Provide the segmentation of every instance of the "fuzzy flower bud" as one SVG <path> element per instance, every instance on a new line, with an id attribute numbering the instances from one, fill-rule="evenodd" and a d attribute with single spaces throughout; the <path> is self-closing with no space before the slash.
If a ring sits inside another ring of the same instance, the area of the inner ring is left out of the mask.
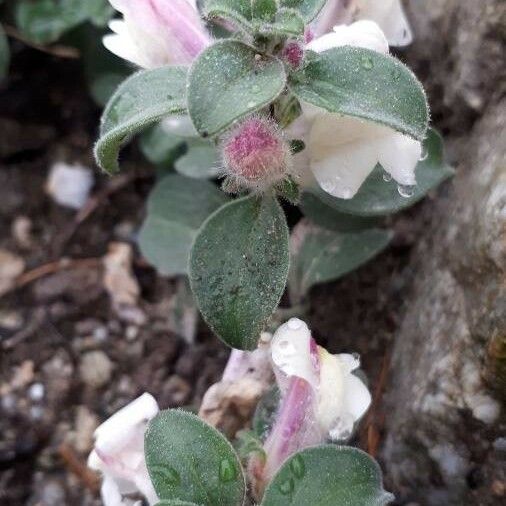
<path id="1" fill-rule="evenodd" d="M 299 68 L 303 60 L 304 56 L 304 50 L 303 46 L 296 42 L 288 42 L 282 50 L 281 54 L 284 60 L 294 69 Z"/>
<path id="2" fill-rule="evenodd" d="M 291 157 L 289 148 L 276 125 L 268 119 L 258 116 L 252 116 L 238 124 L 230 133 L 222 144 L 222 155 L 227 175 L 240 186 L 262 190 L 284 178 L 291 164 Z"/>

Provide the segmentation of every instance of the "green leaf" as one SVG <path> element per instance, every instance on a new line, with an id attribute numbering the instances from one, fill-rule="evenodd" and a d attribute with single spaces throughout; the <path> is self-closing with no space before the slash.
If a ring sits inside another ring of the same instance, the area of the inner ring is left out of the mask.
<path id="1" fill-rule="evenodd" d="M 181 155 L 184 151 L 185 147 L 185 138 L 168 132 L 160 123 L 141 133 L 139 145 L 144 156 L 152 163 L 156 165 L 171 166 Z"/>
<path id="2" fill-rule="evenodd" d="M 308 192 L 303 192 L 299 205 L 300 209 L 304 215 L 308 218 L 315 224 L 326 229 L 331 230 L 344 232 L 357 231 L 376 226 L 379 222 L 379 218 L 372 218 L 357 216 L 340 212 L 333 207 L 326 204 L 323 200 L 312 193 Z"/>
<path id="3" fill-rule="evenodd" d="M 304 20 L 296 10 L 292 9 L 280 9 L 276 15 L 275 19 L 272 24 L 263 26 L 260 28 L 260 32 L 269 34 L 271 33 L 282 34 L 296 37 L 302 35 L 305 29 L 305 25 Z"/>
<path id="4" fill-rule="evenodd" d="M 385 125 L 421 141 L 426 135 L 429 118 L 429 112 L 425 94 L 422 86 L 411 71 L 397 59 L 367 49 L 345 46 L 328 50 L 313 56 L 305 67 L 294 74 L 290 86 L 294 94 L 301 100 L 332 112 L 364 119 Z"/>
<path id="5" fill-rule="evenodd" d="M 297 183 L 289 176 L 283 180 L 274 187 L 278 195 L 294 205 L 298 204 L 300 200 L 300 189 Z"/>
<path id="6" fill-rule="evenodd" d="M 198 230 L 207 217 L 229 200 L 214 184 L 207 182 L 172 174 L 166 176 L 155 186 L 148 199 L 147 206 L 147 217 L 139 233 L 139 245 L 142 253 L 151 264 L 155 266 L 160 274 L 169 275 L 186 274 L 188 270 L 188 261 L 190 249 Z"/>
<path id="7" fill-rule="evenodd" d="M 211 19 L 220 18 L 231 21 L 234 24 L 247 31 L 251 31 L 251 27 L 252 9 L 251 0 L 202 0 L 202 10 L 204 17 Z"/>
<path id="8" fill-rule="evenodd" d="M 251 350 L 255 348 L 260 334 L 267 320 L 275 310 L 284 291 L 289 267 L 288 230 L 283 211 L 274 197 L 266 195 L 262 198 L 251 196 L 238 199 L 218 210 L 203 225 L 193 245 L 190 257 L 190 282 L 199 307 L 206 321 L 213 330 L 225 343 L 234 348 Z"/>
<path id="9" fill-rule="evenodd" d="M 340 447 L 332 445 L 326 445 L 306 449 L 293 456 L 285 462 L 267 488 L 261 506 L 381 506 L 389 503 L 395 498 L 383 489 L 381 470 L 378 465 L 371 457 L 361 450 L 350 447 Z"/>
<path id="10" fill-rule="evenodd" d="M 145 455 L 149 474 L 156 492 L 160 499 L 185 501 L 207 506 L 237 506 L 243 503 L 245 496 L 245 480 L 239 459 L 232 446 L 218 431 L 190 413 L 178 410 L 167 410 L 159 413 L 149 424 L 145 438 Z"/>
<path id="11" fill-rule="evenodd" d="M 0 80 L 5 78 L 7 76 L 10 60 L 10 52 L 9 47 L 8 40 L 4 31 L 0 24 Z"/>
<path id="12" fill-rule="evenodd" d="M 157 122 L 166 115 L 185 112 L 186 67 L 170 66 L 150 70 L 138 72 L 123 82 L 111 98 L 102 115 L 100 131 L 100 136 L 95 147 L 95 156 L 98 164 L 101 168 L 110 173 L 116 172 L 119 168 L 117 159 L 120 148 L 134 135 Z"/>
<path id="13" fill-rule="evenodd" d="M 252 15 L 253 19 L 265 22 L 269 22 L 273 21 L 277 11 L 277 4 L 275 0 L 252 0 Z"/>
<path id="14" fill-rule="evenodd" d="M 209 179 L 216 178 L 222 172 L 220 158 L 216 146 L 208 142 L 200 140 L 193 140 L 188 142 L 188 151 L 175 162 L 175 169 L 180 173 L 188 177 L 204 179 Z"/>
<path id="15" fill-rule="evenodd" d="M 216 43 L 202 52 L 194 63 L 190 72 L 188 90 L 188 111 L 197 130 L 203 137 L 215 135 L 224 130 L 233 122 L 268 105 L 276 99 L 284 89 L 286 77 L 283 65 L 280 60 L 271 56 L 259 55 L 254 48 L 236 40 L 223 40 Z"/>
<path id="16" fill-rule="evenodd" d="M 392 238 L 391 232 L 379 229 L 370 229 L 358 232 L 336 232 L 323 229 L 301 221 L 294 230 L 292 238 L 292 263 L 288 283 L 292 304 L 298 304 L 308 292 L 311 287 L 317 284 L 335 280 L 356 269 L 384 249 Z"/>
<path id="17" fill-rule="evenodd" d="M 378 165 L 367 179 L 353 198 L 348 200 L 335 198 L 319 189 L 311 189 L 310 191 L 327 205 L 339 211 L 344 213 L 367 217 L 379 216 L 398 212 L 411 206 L 418 202 L 431 190 L 453 175 L 454 171 L 444 160 L 443 140 L 435 130 L 429 129 L 427 138 L 424 142 L 424 151 L 426 158 L 418 163 L 415 172 L 417 184 L 413 189 L 413 194 L 409 197 L 400 196 L 396 182 L 392 180 L 388 182 L 384 180 L 385 171 Z"/>
<path id="18" fill-rule="evenodd" d="M 302 16 L 305 22 L 308 23 L 312 21 L 319 13 L 324 6 L 327 0 L 280 0 L 280 5 L 284 7 L 296 9 Z"/>
<path id="19" fill-rule="evenodd" d="M 41 44 L 48 44 L 56 41 L 66 32 L 86 21 L 90 21 L 98 26 L 105 26 L 114 12 L 107 0 L 21 0 L 16 6 L 15 15 L 17 26 L 23 34 L 33 42 Z"/>

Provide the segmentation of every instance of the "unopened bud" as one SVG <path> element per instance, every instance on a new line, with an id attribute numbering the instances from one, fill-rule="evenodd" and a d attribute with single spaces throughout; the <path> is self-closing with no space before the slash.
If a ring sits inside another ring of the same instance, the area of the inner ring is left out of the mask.
<path id="1" fill-rule="evenodd" d="M 304 55 L 304 49 L 299 43 L 295 42 L 290 42 L 286 44 L 281 53 L 283 59 L 294 69 L 298 69 L 303 61 Z"/>
<path id="2" fill-rule="evenodd" d="M 289 168 L 291 161 L 290 149 L 276 125 L 268 119 L 254 115 L 238 124 L 224 141 L 222 146 L 224 162 L 227 174 L 240 185 L 259 189 L 263 189 L 283 179 Z"/>

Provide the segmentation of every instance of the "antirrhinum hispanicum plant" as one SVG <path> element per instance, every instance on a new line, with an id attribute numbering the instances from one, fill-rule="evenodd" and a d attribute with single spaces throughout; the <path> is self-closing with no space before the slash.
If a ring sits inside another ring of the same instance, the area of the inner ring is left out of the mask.
<path id="1" fill-rule="evenodd" d="M 98 428 L 90 465 L 104 474 L 102 494 L 106 506 L 129 504 L 133 492 L 140 492 L 150 504 L 224 506 L 256 503 L 265 506 L 382 505 L 393 499 L 383 488 L 379 466 L 363 451 L 346 445 L 372 400 L 356 354 L 331 355 L 316 343 L 304 321 L 283 316 L 304 314 L 310 287 L 350 273 L 386 247 L 393 234 L 384 227 L 384 217 L 408 208 L 453 173 L 443 160 L 441 137 L 429 127 L 429 110 L 423 88 L 411 71 L 389 53 L 389 45 L 404 46 L 412 40 L 411 31 L 399 0 L 380 2 L 359 0 L 109 0 L 122 17 L 112 21 L 104 43 L 111 51 L 141 68 L 118 87 L 104 111 L 95 153 L 98 164 L 110 174 L 119 171 L 119 149 L 139 133 L 145 157 L 164 169 L 149 198 L 146 219 L 138 237 L 142 253 L 163 275 L 188 277 L 196 303 L 209 326 L 233 351 L 221 384 L 239 391 L 248 376 L 261 402 L 250 431 L 242 434 L 241 458 L 223 434 L 186 410 L 159 411 L 155 400 L 146 393 Z M 289 230 L 284 211 L 296 216 L 291 206 L 298 206 L 304 217 Z M 277 308 L 287 287 L 289 307 Z M 266 375 L 250 376 L 261 361 Z M 266 393 L 270 376 L 276 379 L 275 386 Z"/>

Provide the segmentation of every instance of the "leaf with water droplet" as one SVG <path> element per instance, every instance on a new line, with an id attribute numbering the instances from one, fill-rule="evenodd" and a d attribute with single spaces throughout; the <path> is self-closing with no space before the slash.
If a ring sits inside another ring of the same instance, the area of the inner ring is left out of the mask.
<path id="1" fill-rule="evenodd" d="M 273 196 L 267 194 L 262 197 L 254 196 L 238 199 L 222 207 L 205 222 L 195 240 L 190 257 L 190 281 L 195 298 L 204 318 L 214 332 L 228 345 L 240 349 L 254 349 L 266 322 L 277 306 L 285 287 L 289 265 L 288 244 L 288 230 L 283 210 Z"/>
<path id="2" fill-rule="evenodd" d="M 223 435 L 194 415 L 180 410 L 167 410 L 159 413 L 149 424 L 145 439 L 145 455 L 149 474 L 156 492 L 161 500 L 172 501 L 184 501 L 204 506 L 237 506 L 243 503 L 245 495 L 245 479 L 238 456 Z"/>
<path id="3" fill-rule="evenodd" d="M 306 23 L 311 22 L 319 13 L 327 1 L 328 0 L 279 0 L 280 5 L 283 7 L 294 9 L 298 11 Z"/>
<path id="4" fill-rule="evenodd" d="M 119 170 L 117 157 L 121 146 L 127 142 L 136 134 L 156 123 L 162 118 L 171 114 L 184 113 L 186 105 L 186 67 L 170 66 L 152 70 L 140 71 L 123 82 L 112 96 L 102 114 L 99 138 L 94 151 L 97 163 L 106 172 L 113 173 Z"/>
<path id="5" fill-rule="evenodd" d="M 332 112 L 364 119 L 387 126 L 422 141 L 426 134 L 429 118 L 429 110 L 423 87 L 410 70 L 395 58 L 362 48 L 346 46 L 334 48 L 313 56 L 305 66 L 290 77 L 289 87 L 299 100 L 303 101 Z M 398 73 L 399 77 L 394 79 L 392 75 Z"/>
<path id="6" fill-rule="evenodd" d="M 255 48 L 236 40 L 227 39 L 217 42 L 202 52 L 193 64 L 190 72 L 188 90 L 188 110 L 196 129 L 201 135 L 214 136 L 222 131 L 235 121 L 272 103 L 284 91 L 286 76 L 282 62 L 273 56 L 259 55 Z"/>
<path id="7" fill-rule="evenodd" d="M 428 154 L 417 165 L 415 171 L 417 185 L 410 188 L 410 196 L 401 196 L 398 191 L 397 184 L 393 179 L 385 180 L 383 176 L 386 172 L 379 164 L 372 172 L 352 199 L 347 200 L 335 198 L 316 188 L 308 190 L 326 205 L 342 213 L 364 217 L 375 217 L 394 213 L 410 207 L 419 201 L 430 191 L 449 178 L 454 174 L 454 170 L 445 162 L 442 137 L 433 129 L 429 129 L 428 135 L 424 142 L 424 151 Z"/>
<path id="8" fill-rule="evenodd" d="M 377 463 L 363 451 L 350 447 L 340 447 L 332 445 L 325 445 L 304 450 L 289 458 L 283 465 L 274 477 L 266 489 L 261 506 L 382 506 L 392 501 L 395 497 L 383 490 L 381 471 Z M 301 464 L 305 472 L 300 476 Z M 293 461 L 299 462 L 294 466 Z"/>
<path id="9" fill-rule="evenodd" d="M 291 265 L 288 283 L 290 298 L 293 305 L 300 303 L 307 294 L 311 287 L 317 284 L 335 280 L 354 270 L 375 256 L 387 246 L 392 236 L 391 231 L 373 228 L 355 232 L 337 232 L 320 228 L 303 220 L 297 224 L 292 233 L 291 250 Z"/>

